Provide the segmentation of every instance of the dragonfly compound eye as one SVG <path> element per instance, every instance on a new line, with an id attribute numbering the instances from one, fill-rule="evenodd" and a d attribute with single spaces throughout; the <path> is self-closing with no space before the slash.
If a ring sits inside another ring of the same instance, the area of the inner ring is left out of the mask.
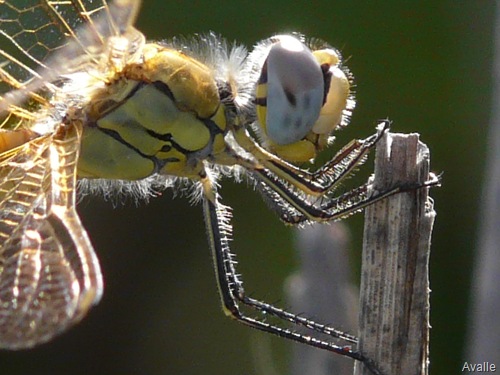
<path id="1" fill-rule="evenodd" d="M 279 145 L 287 145 L 298 141 L 305 137 L 311 130 L 319 116 L 324 98 L 324 82 L 321 67 L 309 48 L 293 36 L 279 36 L 276 43 L 271 46 L 266 60 L 264 64 L 257 88 L 258 119 L 268 138 L 273 142 Z M 265 100 L 265 106 L 258 103 L 264 104 L 261 98 Z"/>
<path id="2" fill-rule="evenodd" d="M 287 35 L 278 35 L 262 42 L 258 47 L 262 48 L 261 72 L 256 89 L 257 130 L 261 135 L 267 148 L 287 161 L 296 162 L 304 162 L 315 158 L 318 152 L 328 145 L 331 133 L 339 126 L 346 124 L 354 104 L 350 90 L 351 84 L 350 74 L 341 65 L 341 58 L 335 50 L 323 44 L 318 48 L 310 48 L 295 36 Z"/>

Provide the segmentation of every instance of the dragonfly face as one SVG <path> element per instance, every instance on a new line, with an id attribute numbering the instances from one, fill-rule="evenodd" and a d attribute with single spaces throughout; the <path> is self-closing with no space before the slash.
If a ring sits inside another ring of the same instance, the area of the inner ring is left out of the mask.
<path id="1" fill-rule="evenodd" d="M 229 209 L 221 203 L 216 187 L 217 178 L 243 171 L 283 221 L 289 224 L 338 220 L 390 194 L 400 192 L 399 188 L 368 197 L 366 184 L 341 196 L 333 196 L 332 189 L 359 164 L 385 131 L 385 126 L 370 138 L 350 142 L 329 162 L 313 173 L 291 164 L 311 160 L 331 141 L 331 132 L 346 124 L 354 104 L 350 89 L 351 75 L 342 65 L 338 52 L 323 43 L 306 44 L 301 36 L 280 35 L 260 42 L 249 55 L 242 46 L 228 47 L 225 41 L 211 34 L 187 40 L 174 40 L 160 44 L 145 42 L 144 36 L 133 27 L 140 1 L 117 0 L 109 6 L 104 2 L 60 2 L 47 0 L 19 5 L 12 0 L 0 3 L 1 35 L 13 51 L 0 50 L 1 112 L 0 153 L 0 347 L 11 349 L 27 348 L 49 340 L 80 320 L 102 295 L 102 279 L 98 262 L 89 239 L 75 211 L 75 194 L 77 179 L 106 190 L 110 179 L 120 186 L 141 186 L 144 196 L 151 189 L 171 187 L 177 179 L 189 180 L 202 198 L 209 240 L 224 310 L 229 315 L 249 326 L 363 361 L 375 373 L 380 373 L 366 357 L 352 349 L 299 333 L 266 320 L 271 317 L 354 343 L 357 338 L 246 296 L 229 245 L 231 230 Z M 39 40 L 32 42 L 25 17 L 29 12 L 38 24 Z M 253 309 L 265 315 L 261 321 L 246 314 L 244 309 Z"/>

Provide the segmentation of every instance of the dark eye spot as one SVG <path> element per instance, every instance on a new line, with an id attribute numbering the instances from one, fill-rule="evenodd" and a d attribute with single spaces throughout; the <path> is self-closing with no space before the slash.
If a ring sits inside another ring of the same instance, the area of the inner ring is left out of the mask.
<path id="1" fill-rule="evenodd" d="M 261 74 L 258 81 L 258 84 L 264 84 L 268 82 L 267 62 L 267 58 L 262 68 Z"/>
<path id="2" fill-rule="evenodd" d="M 284 88 L 284 92 L 288 101 L 292 107 L 295 107 L 296 105 L 296 98 L 294 94 L 286 88 Z"/>

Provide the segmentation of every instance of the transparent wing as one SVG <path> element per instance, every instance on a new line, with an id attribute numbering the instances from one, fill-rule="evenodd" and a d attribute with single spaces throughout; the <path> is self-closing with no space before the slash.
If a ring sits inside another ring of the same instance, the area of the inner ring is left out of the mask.
<path id="1" fill-rule="evenodd" d="M 128 57 L 136 44 L 138 48 L 143 42 L 143 36 L 132 27 L 139 9 L 140 0 L 116 0 L 109 6 L 105 0 L 65 0 L 61 1 L 39 0 L 26 0 L 22 1 L 4 0 L 0 2 L 0 81 L 0 128 L 10 128 L 28 127 L 35 120 L 33 114 L 38 108 L 50 106 L 50 100 L 58 92 L 65 75 L 76 72 L 88 72 L 92 70 L 97 79 L 107 80 L 108 76 L 106 71 L 118 63 L 113 60 L 121 51 L 109 50 L 111 37 L 123 37 L 128 43 L 124 48 Z"/>
<path id="2" fill-rule="evenodd" d="M 82 226 L 75 209 L 76 162 L 78 155 L 80 131 L 74 126 L 61 126 L 56 134 L 38 138 L 0 156 L 0 347 L 13 349 L 29 347 L 48 340 L 80 320 L 91 306 L 99 301 L 102 291 L 102 281 L 99 265 L 87 235 Z"/>
<path id="3" fill-rule="evenodd" d="M 66 117 L 64 108 L 81 105 L 74 93 L 91 90 L 96 81 L 105 82 L 113 71 L 120 68 L 120 61 L 126 62 L 143 41 L 143 37 L 132 26 L 140 2 L 136 0 L 119 0 L 108 6 L 105 0 L 69 0 L 59 1 L 37 0 L 0 0 L 0 129 L 34 129 L 39 123 L 51 123 L 49 131 L 36 134 L 5 132 L 0 139 L 26 138 L 26 143 L 0 154 L 0 348 L 16 349 L 30 347 L 48 340 L 80 320 L 92 305 L 98 302 L 102 293 L 102 280 L 99 265 L 88 237 L 75 210 L 75 193 L 76 171 L 81 133 L 81 121 L 62 124 L 61 119 Z M 84 87 L 72 86 L 73 94 L 65 86 L 69 74 L 81 74 L 87 78 Z"/>
<path id="4" fill-rule="evenodd" d="M 8 114 L 8 121 L 4 120 L 2 128 L 18 128 L 33 120 L 33 112 L 41 105 L 49 105 L 43 93 L 35 93 L 44 86 L 45 90 L 53 91 L 54 87 L 49 86 L 50 81 L 42 78 L 52 74 L 51 69 L 45 62 L 48 56 L 75 39 L 77 26 L 84 22 L 84 16 L 90 21 L 90 14 L 99 11 L 99 7 L 87 9 L 79 2 L 30 1 L 22 2 L 5 1 L 0 3 L 0 44 L 2 48 L 0 52 L 0 92 L 3 102 L 8 99 L 9 92 L 15 92 L 27 87 L 30 81 L 34 87 L 23 95 L 31 98 L 31 103 L 24 109 L 19 107 L 11 108 Z M 19 104 L 20 99 L 10 98 L 11 104 Z M 3 103 L 4 110 L 8 104 Z M 82 13 L 77 9 L 81 7 Z"/>

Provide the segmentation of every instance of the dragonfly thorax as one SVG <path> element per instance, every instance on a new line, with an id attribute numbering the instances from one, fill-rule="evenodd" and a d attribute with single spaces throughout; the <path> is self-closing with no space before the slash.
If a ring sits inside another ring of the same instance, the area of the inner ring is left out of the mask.
<path id="1" fill-rule="evenodd" d="M 178 51 L 155 44 L 148 44 L 144 49 L 144 57 L 142 62 L 126 66 L 112 82 L 92 98 L 86 110 L 88 118 L 83 130 L 78 172 L 80 177 L 131 180 L 142 179 L 156 173 L 187 177 L 195 177 L 201 168 L 200 161 L 210 155 L 220 153 L 224 148 L 224 135 L 226 131 L 226 108 L 221 102 L 217 83 L 210 69 L 203 64 Z"/>

